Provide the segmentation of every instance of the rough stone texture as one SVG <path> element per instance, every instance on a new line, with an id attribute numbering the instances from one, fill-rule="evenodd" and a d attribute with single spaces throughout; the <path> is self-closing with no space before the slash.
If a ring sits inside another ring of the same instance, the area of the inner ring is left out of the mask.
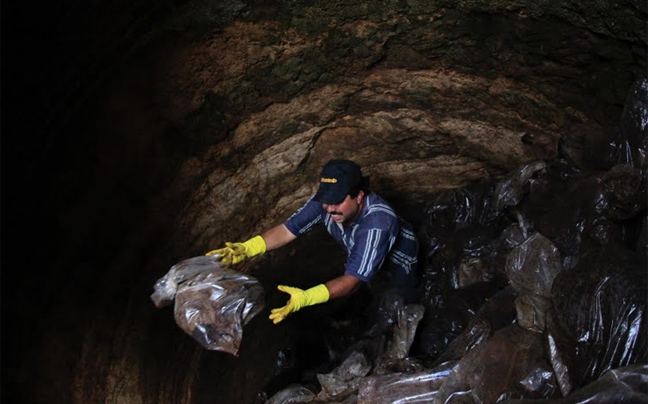
<path id="1" fill-rule="evenodd" d="M 238 359 L 205 352 L 175 328 L 170 312 L 156 311 L 148 300 L 153 283 L 173 264 L 231 240 L 244 239 L 285 218 L 314 192 L 318 168 L 330 157 L 354 158 L 372 178 L 373 187 L 415 220 L 417 207 L 437 192 L 488 176 L 499 177 L 527 161 L 555 157 L 560 138 L 584 145 L 589 131 L 605 142 L 608 127 L 617 124 L 625 96 L 635 76 L 646 71 L 646 4 L 638 2 L 544 3 L 519 1 L 351 2 L 213 2 L 204 0 L 168 3 L 112 3 L 94 11 L 85 2 L 44 9 L 48 24 L 32 24 L 39 42 L 18 45 L 19 57 L 9 59 L 8 70 L 21 73 L 7 85 L 22 110 L 18 116 L 4 115 L 21 125 L 6 144 L 22 171 L 7 185 L 12 198 L 7 234 L 20 243 L 7 250 L 7 262 L 20 262 L 22 267 L 3 278 L 3 319 L 3 367 L 3 397 L 16 402 L 57 403 L 174 403 L 221 402 L 252 403 L 270 377 L 254 369 L 272 369 L 281 348 L 292 343 L 299 330 L 297 326 L 272 327 L 260 320 L 251 322 L 246 335 L 264 335 L 264 339 L 245 339 Z M 311 284 L 331 276 L 330 267 L 310 265 L 326 258 L 304 254 L 307 242 L 242 267 L 259 274 L 269 290 L 280 280 Z M 27 243 L 17 235 L 36 228 Z M 20 58 L 30 51 L 39 56 L 36 62 Z M 316 234 L 305 241 L 326 242 Z"/>

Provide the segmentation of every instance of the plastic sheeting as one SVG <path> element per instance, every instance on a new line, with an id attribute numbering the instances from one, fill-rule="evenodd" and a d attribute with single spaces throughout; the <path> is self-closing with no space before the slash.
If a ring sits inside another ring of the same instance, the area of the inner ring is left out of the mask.
<path id="1" fill-rule="evenodd" d="M 415 337 L 418 325 L 422 318 L 425 310 L 423 306 L 418 304 L 411 304 L 400 308 L 397 315 L 397 322 L 394 324 L 391 339 L 387 342 L 387 346 L 380 362 L 374 370 L 374 374 L 382 374 L 392 372 L 412 371 L 422 369 L 422 364 L 407 357 Z"/>
<path id="2" fill-rule="evenodd" d="M 534 234 L 510 252 L 506 264 L 506 272 L 511 283 L 518 293 L 516 304 L 518 324 L 523 327 L 538 332 L 544 331 L 546 314 L 550 307 L 551 288 L 555 277 L 562 269 L 561 257 L 559 252 L 550 240 L 539 233 Z"/>
<path id="3" fill-rule="evenodd" d="M 501 207 L 496 206 L 496 192 L 520 195 L 516 188 L 525 180 L 511 180 L 507 186 L 499 185 L 497 181 L 491 179 L 472 183 L 463 188 L 446 191 L 432 200 L 426 209 L 427 215 L 424 225 L 425 241 L 421 243 L 426 250 L 423 274 L 425 289 L 425 302 L 426 312 L 421 325 L 419 348 L 431 359 L 441 354 L 451 340 L 457 337 L 477 310 L 487 298 L 507 283 L 506 275 L 503 270 L 504 255 L 500 233 L 512 224 L 512 218 L 501 213 Z M 538 169 L 528 169 L 523 176 L 527 178 Z M 514 196 L 504 197 L 508 201 L 517 200 Z"/>
<path id="4" fill-rule="evenodd" d="M 427 249 L 424 276 L 425 293 L 427 298 L 434 298 L 445 295 L 449 290 L 461 288 L 462 286 L 459 274 L 459 268 L 465 258 L 482 259 L 480 266 L 483 271 L 483 280 L 489 280 L 496 277 L 496 269 L 490 266 L 486 259 L 494 257 L 494 240 L 509 223 L 494 206 L 493 195 L 497 183 L 491 179 L 472 183 L 465 187 L 444 192 L 432 201 L 426 209 L 426 217 L 424 229 L 425 241 L 422 246 Z"/>
<path id="5" fill-rule="evenodd" d="M 434 367 L 443 363 L 459 360 L 468 352 L 487 340 L 495 331 L 511 325 L 516 320 L 514 303 L 516 295 L 512 287 L 508 287 L 496 293 L 481 307 L 461 334 L 452 340 L 444 351 L 431 363 L 430 367 Z"/>
<path id="6" fill-rule="evenodd" d="M 512 325 L 497 332 L 488 340 L 466 354 L 453 369 L 447 380 L 441 385 L 434 402 L 446 404 L 457 402 L 487 404 L 510 398 L 535 397 L 551 397 L 557 394 L 558 390 L 553 371 L 544 354 L 542 334 L 526 330 L 516 325 Z M 457 397 L 464 397 L 458 401 Z"/>
<path id="7" fill-rule="evenodd" d="M 341 400 L 357 393 L 361 378 L 367 375 L 373 366 L 363 353 L 354 351 L 336 368 L 330 374 L 318 374 L 317 377 L 322 388 L 317 397 L 319 401 L 326 400 Z"/>
<path id="8" fill-rule="evenodd" d="M 173 266 L 166 275 L 155 283 L 155 291 L 151 298 L 158 307 L 168 304 L 171 300 L 175 300 L 174 311 L 174 318 L 178 326 L 207 349 L 221 351 L 237 355 L 243 335 L 243 326 L 247 323 L 263 309 L 265 301 L 265 291 L 259 282 L 253 277 L 221 266 L 215 257 L 199 256 L 181 262 Z"/>
<path id="9" fill-rule="evenodd" d="M 394 328 L 393 334 L 390 346 L 386 354 L 389 357 L 395 359 L 404 359 L 408 354 L 413 341 L 418 324 L 424 313 L 424 306 L 416 304 L 414 305 L 407 305 L 400 310 L 399 309 L 397 324 Z"/>
<path id="10" fill-rule="evenodd" d="M 635 253 L 619 246 L 613 245 L 601 250 L 595 250 L 583 256 L 575 268 L 560 273 L 555 279 L 552 290 L 553 320 L 549 325 L 549 336 L 552 349 L 552 360 L 556 368 L 563 370 L 559 381 L 564 394 L 594 380 L 607 370 L 632 364 L 648 362 L 648 329 L 647 292 L 648 278 L 645 261 L 639 260 Z"/>
<path id="11" fill-rule="evenodd" d="M 610 161 L 614 164 L 626 164 L 638 168 L 645 168 L 648 163 L 646 156 L 648 149 L 648 82 L 645 78 L 635 82 L 628 95 L 625 104 L 617 136 L 610 145 Z"/>
<path id="12" fill-rule="evenodd" d="M 562 269 L 560 253 L 550 240 L 539 233 L 535 233 L 520 245 L 516 247 L 509 253 L 506 265 L 506 272 L 511 283 L 518 292 L 524 292 L 533 293 L 547 298 L 551 296 L 551 288 L 553 281 L 556 276 Z"/>
<path id="13" fill-rule="evenodd" d="M 537 161 L 523 166 L 515 171 L 498 183 L 494 195 L 494 205 L 496 210 L 500 211 L 509 206 L 515 206 L 519 204 L 526 193 L 529 181 L 535 173 L 546 168 L 546 163 L 543 161 Z"/>
<path id="14" fill-rule="evenodd" d="M 294 385 L 286 388 L 278 392 L 269 399 L 265 404 L 288 404 L 307 403 L 313 401 L 316 395 L 311 391 L 304 387 L 299 385 Z"/>
<path id="15" fill-rule="evenodd" d="M 568 180 L 559 180 L 549 177 L 542 178 L 535 182 L 529 193 L 528 202 L 521 206 L 524 216 L 533 228 L 551 240 L 559 249 L 564 256 L 576 256 L 594 246 L 600 246 L 624 239 L 623 225 L 620 221 L 632 219 L 646 207 L 644 172 L 627 166 L 619 166 L 603 173 L 586 173 L 578 174 Z"/>
<path id="16" fill-rule="evenodd" d="M 214 270 L 218 270 L 222 269 L 221 263 L 217 260 L 217 256 L 197 256 L 179 262 L 171 267 L 169 271 L 161 278 L 157 280 L 154 286 L 154 292 L 151 296 L 151 299 L 157 308 L 169 305 L 173 303 L 179 285 L 191 278 L 195 277 L 196 275 Z"/>
<path id="17" fill-rule="evenodd" d="M 637 364 L 606 371 L 600 378 L 564 397 L 553 399 L 525 399 L 503 400 L 500 404 L 644 404 L 648 403 L 648 365 L 644 364 Z"/>
<path id="18" fill-rule="evenodd" d="M 385 375 L 373 376 L 364 379 L 359 387 L 358 400 L 358 404 L 387 404 L 400 403 L 404 404 L 415 403 L 432 403 L 440 387 L 451 373 L 453 364 L 448 363 L 429 370 L 407 374 L 403 373 L 394 373 Z"/>

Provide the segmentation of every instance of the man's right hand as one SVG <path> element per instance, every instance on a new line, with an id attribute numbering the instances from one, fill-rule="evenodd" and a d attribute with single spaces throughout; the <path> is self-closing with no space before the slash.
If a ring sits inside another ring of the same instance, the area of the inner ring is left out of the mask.
<path id="1" fill-rule="evenodd" d="M 237 264 L 246 259 L 251 257 L 265 253 L 266 249 L 266 244 L 264 240 L 261 236 L 257 236 L 242 243 L 238 243 L 226 242 L 224 248 L 209 251 L 206 255 L 208 256 L 219 255 L 218 260 L 224 264 L 229 266 L 230 265 Z"/>

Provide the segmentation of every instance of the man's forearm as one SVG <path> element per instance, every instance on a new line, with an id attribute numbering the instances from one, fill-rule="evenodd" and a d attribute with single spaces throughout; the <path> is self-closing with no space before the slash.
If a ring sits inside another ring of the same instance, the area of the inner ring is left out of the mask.
<path id="1" fill-rule="evenodd" d="M 287 244 L 296 239 L 296 236 L 290 232 L 284 224 L 280 224 L 268 230 L 261 234 L 261 236 L 264 240 L 266 244 L 266 251 L 270 251 L 283 246 Z"/>
<path id="2" fill-rule="evenodd" d="M 351 275 L 346 274 L 336 278 L 335 278 L 325 283 L 325 285 L 329 291 L 330 298 L 337 298 L 346 296 L 352 294 L 360 285 L 362 281 L 355 277 Z"/>

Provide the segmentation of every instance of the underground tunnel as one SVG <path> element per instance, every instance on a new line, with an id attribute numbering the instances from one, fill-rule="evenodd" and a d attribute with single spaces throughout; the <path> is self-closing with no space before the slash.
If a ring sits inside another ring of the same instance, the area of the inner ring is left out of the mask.
<path id="1" fill-rule="evenodd" d="M 317 403 L 581 403 L 648 402 L 648 365 L 646 243 L 646 157 L 648 117 L 646 2 L 414 1 L 187 1 L 46 4 L 36 13 L 16 5 L 5 27 L 4 111 L 4 246 L 2 280 L 2 400 L 8 403 L 212 404 Z M 277 284 L 308 288 L 342 274 L 346 254 L 321 227 L 285 246 L 232 267 L 257 280 L 265 292 L 263 308 L 244 326 L 237 354 L 206 349 L 175 323 L 173 307 L 156 307 L 150 299 L 156 283 L 173 265 L 235 241 L 244 241 L 287 219 L 317 191 L 320 168 L 332 158 L 354 159 L 370 179 L 371 191 L 384 197 L 413 227 L 420 241 L 419 260 L 424 296 L 417 305 L 394 304 L 387 333 L 372 338 L 357 327 L 365 292 L 303 309 L 276 325 L 268 319 L 270 309 L 286 304 Z"/>

